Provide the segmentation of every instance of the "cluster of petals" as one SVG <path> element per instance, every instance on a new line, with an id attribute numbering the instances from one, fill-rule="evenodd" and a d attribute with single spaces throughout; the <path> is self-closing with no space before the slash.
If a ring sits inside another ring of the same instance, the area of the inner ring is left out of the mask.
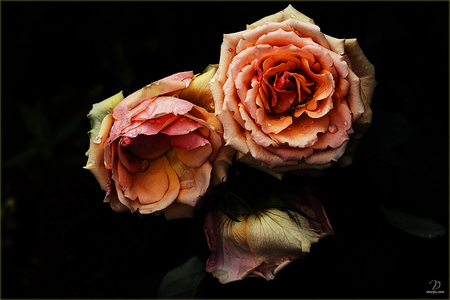
<path id="1" fill-rule="evenodd" d="M 293 211 L 289 213 L 275 208 L 259 210 L 251 214 L 238 216 L 239 222 L 232 220 L 220 210 L 214 210 L 207 215 L 204 227 L 211 253 L 206 266 L 206 271 L 211 272 L 222 284 L 250 277 L 261 277 L 271 281 L 279 271 L 294 261 L 303 259 L 305 254 L 309 252 L 312 245 L 333 232 L 325 212 L 318 199 L 310 195 L 291 195 L 294 205 L 310 218 Z"/>
<path id="2" fill-rule="evenodd" d="M 218 132 L 221 128 L 221 124 L 213 114 L 190 102 L 177 97 L 183 89 L 187 88 L 193 77 L 192 72 L 181 72 L 158 81 L 137 91 L 121 101 L 102 121 L 97 141 L 91 141 L 88 166 L 106 191 L 105 201 L 111 203 L 111 207 L 117 211 L 137 211 L 143 214 L 164 212 L 167 219 L 186 217 L 192 216 L 201 198 L 209 188 L 213 162 L 223 144 Z"/>
<path id="3" fill-rule="evenodd" d="M 304 168 L 324 168 L 340 158 L 345 152 L 351 135 L 354 131 L 352 125 L 359 121 L 365 112 L 370 115 L 370 101 L 375 83 L 372 65 L 368 62 L 355 40 L 337 39 L 324 35 L 310 19 L 289 6 L 286 10 L 263 19 L 249 26 L 247 30 L 231 34 L 225 34 L 221 50 L 220 64 L 215 81 L 211 85 L 216 105 L 216 112 L 223 124 L 225 142 L 244 155 L 250 156 L 264 166 L 278 172 L 282 172 Z M 362 89 L 361 78 L 353 70 L 352 63 L 364 76 L 370 72 L 370 78 L 363 78 L 370 83 Z"/>

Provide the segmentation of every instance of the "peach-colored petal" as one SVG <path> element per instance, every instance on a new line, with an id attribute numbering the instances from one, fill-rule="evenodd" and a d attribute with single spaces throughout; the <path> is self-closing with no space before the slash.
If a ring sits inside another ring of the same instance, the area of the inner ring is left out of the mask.
<path id="1" fill-rule="evenodd" d="M 312 155 L 305 159 L 305 163 L 312 165 L 328 165 L 329 163 L 338 161 L 339 158 L 344 154 L 348 141 L 345 141 L 342 145 L 337 148 L 314 152 Z"/>
<path id="2" fill-rule="evenodd" d="M 266 149 L 275 154 L 285 161 L 300 161 L 309 156 L 312 155 L 314 150 L 311 148 L 305 148 L 283 147 L 276 147 L 270 146 Z"/>
<path id="3" fill-rule="evenodd" d="M 350 85 L 348 93 L 346 97 L 349 106 L 352 113 L 352 122 L 356 122 L 361 117 L 365 110 L 365 106 L 363 101 L 361 97 L 360 80 L 352 70 L 349 70 L 349 73 L 346 79 L 347 79 Z"/>
<path id="4" fill-rule="evenodd" d="M 247 144 L 249 148 L 251 155 L 257 160 L 263 163 L 270 168 L 274 168 L 279 166 L 292 165 L 296 165 L 299 163 L 295 161 L 285 161 L 277 155 L 256 143 L 249 132 L 246 132 L 247 136 Z"/>
<path id="5" fill-rule="evenodd" d="M 310 147 L 319 140 L 318 134 L 322 133 L 327 131 L 329 126 L 329 119 L 328 115 L 315 119 L 309 117 L 305 115 L 303 115 L 298 118 L 294 120 L 293 124 L 289 126 L 287 130 L 284 130 L 278 134 L 272 134 L 271 137 L 275 140 L 281 145 L 285 144 L 291 147 L 298 147 L 303 148 Z"/>
<path id="6" fill-rule="evenodd" d="M 204 229 L 211 252 L 206 265 L 206 271 L 211 273 L 222 283 L 227 283 L 245 278 L 254 269 L 262 263 L 258 260 L 249 249 L 246 239 L 246 222 L 242 217 L 239 222 L 233 221 L 220 211 L 212 211 L 206 217 L 204 225 Z"/>
<path id="7" fill-rule="evenodd" d="M 163 198 L 158 201 L 154 203 L 147 204 L 143 204 L 137 201 L 133 201 L 129 204 L 131 204 L 132 208 L 136 209 L 138 208 L 141 213 L 147 214 L 155 212 L 160 211 L 166 208 L 174 202 L 180 190 L 180 183 L 178 177 L 176 173 L 171 166 L 165 155 L 160 157 L 163 163 L 167 177 L 169 182 L 169 186 Z"/>
<path id="8" fill-rule="evenodd" d="M 329 147 L 333 148 L 337 148 L 342 145 L 343 142 L 349 139 L 349 134 L 351 129 L 352 119 L 352 115 L 350 110 L 347 105 L 346 101 L 341 102 L 337 97 L 334 101 L 334 109 L 329 112 L 329 126 L 327 131 L 322 134 L 318 142 L 313 145 L 313 148 L 323 150 Z"/>
<path id="9" fill-rule="evenodd" d="M 131 200 L 136 200 L 143 204 L 154 203 L 161 200 L 168 190 L 169 184 L 169 180 L 161 156 L 150 161 L 147 170 L 143 172 L 139 171 L 131 174 L 127 169 L 126 170 L 120 160 L 118 166 L 118 178 L 117 182 L 121 188 L 125 196 Z"/>
<path id="10" fill-rule="evenodd" d="M 165 154 L 171 166 L 178 176 L 180 184 L 180 190 L 176 200 L 176 202 L 188 205 L 194 207 L 200 199 L 206 192 L 210 184 L 211 172 L 212 167 L 209 161 L 207 159 L 200 167 L 194 168 L 190 167 L 182 162 L 176 155 L 175 151 L 170 151 Z"/>
<path id="11" fill-rule="evenodd" d="M 84 168 L 90 170 L 95 177 L 99 183 L 102 189 L 106 191 L 107 185 L 107 175 L 104 163 L 104 157 L 103 142 L 107 139 L 109 131 L 112 125 L 113 121 L 111 114 L 108 114 L 102 121 L 99 132 L 97 136 L 98 140 L 90 140 L 90 143 L 88 160 Z"/>
<path id="12" fill-rule="evenodd" d="M 140 161 L 138 157 L 124 147 L 125 140 L 122 138 L 117 149 L 118 151 L 118 157 L 121 164 L 131 173 L 135 173 L 139 171 L 140 165 Z"/>
<path id="13" fill-rule="evenodd" d="M 117 212 L 121 212 L 130 211 L 130 208 L 123 204 L 122 203 L 119 199 L 114 185 L 113 184 L 113 189 L 112 191 L 104 201 L 105 202 L 109 202 L 112 209 Z"/>
<path id="14" fill-rule="evenodd" d="M 226 146 L 222 146 L 218 152 L 216 156 L 212 163 L 211 186 L 215 186 L 227 180 L 228 170 L 232 164 L 234 155 L 236 151 L 232 147 Z"/>
<path id="15" fill-rule="evenodd" d="M 188 166 L 194 168 L 199 167 L 207 160 L 208 160 L 212 152 L 212 146 L 209 144 L 208 144 L 195 148 L 191 150 L 182 150 L 178 148 L 174 148 L 174 150 L 177 156 L 180 160 L 181 161 Z"/>
<path id="16" fill-rule="evenodd" d="M 249 150 L 247 146 L 246 141 L 245 134 L 243 128 L 239 126 L 239 125 L 233 118 L 231 113 L 227 110 L 223 110 L 220 117 L 223 124 L 224 134 L 224 138 L 227 145 L 241 152 L 246 154 Z"/>
<path id="17" fill-rule="evenodd" d="M 277 30 L 261 36 L 257 39 L 254 44 L 255 46 L 263 44 L 280 47 L 285 46 L 293 45 L 297 47 L 301 48 L 308 45 L 318 45 L 309 37 L 302 37 L 292 31 L 286 31 L 281 28 Z"/>

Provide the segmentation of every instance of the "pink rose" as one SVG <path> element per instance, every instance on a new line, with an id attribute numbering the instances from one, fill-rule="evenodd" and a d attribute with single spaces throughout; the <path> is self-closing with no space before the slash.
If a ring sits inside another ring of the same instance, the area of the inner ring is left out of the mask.
<path id="1" fill-rule="evenodd" d="M 112 208 L 117 211 L 138 211 L 144 214 L 164 212 L 167 219 L 192 217 L 201 197 L 207 191 L 210 184 L 213 164 L 223 142 L 219 133 L 222 129 L 219 121 L 214 115 L 203 108 L 178 97 L 182 91 L 188 91 L 191 98 L 196 96 L 203 97 L 198 102 L 205 102 L 204 88 L 196 94 L 199 83 L 205 81 L 205 86 L 214 73 L 209 72 L 207 80 L 201 76 L 194 79 L 192 72 L 181 72 L 153 83 L 124 98 L 119 94 L 110 98 L 99 104 L 95 105 L 89 116 L 93 123 L 88 162 L 85 168 L 90 169 L 106 192 L 105 202 L 110 202 Z M 194 90 L 188 88 L 192 81 L 193 85 Z M 105 112 L 112 111 L 105 116 Z"/>
<path id="2" fill-rule="evenodd" d="M 224 138 L 227 144 L 238 151 L 238 157 L 257 167 L 268 168 L 279 173 L 295 169 L 326 168 L 339 159 L 343 154 L 352 152 L 358 140 L 363 134 L 372 118 L 370 104 L 376 84 L 373 65 L 367 60 L 355 39 L 338 39 L 323 34 L 313 21 L 290 6 L 283 11 L 264 18 L 247 26 L 247 30 L 224 35 L 218 72 L 211 86 L 214 95 L 216 112 L 224 127 Z"/>
<path id="3" fill-rule="evenodd" d="M 324 210 L 319 200 L 312 196 L 299 194 L 281 195 L 310 218 L 294 211 L 287 212 L 275 208 L 261 209 L 252 214 L 233 216 L 238 218 L 239 222 L 234 221 L 220 210 L 214 210 L 208 214 L 205 221 L 204 228 L 211 253 L 206 266 L 206 271 L 212 273 L 222 284 L 250 277 L 257 276 L 270 280 L 282 269 L 293 261 L 303 259 L 306 253 L 310 252 L 311 245 L 332 233 L 332 229 Z"/>

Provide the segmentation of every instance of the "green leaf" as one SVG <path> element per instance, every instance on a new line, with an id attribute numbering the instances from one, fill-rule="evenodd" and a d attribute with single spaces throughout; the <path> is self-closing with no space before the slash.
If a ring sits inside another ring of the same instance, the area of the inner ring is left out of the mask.
<path id="1" fill-rule="evenodd" d="M 157 295 L 158 298 L 163 298 L 167 299 L 176 298 L 193 298 L 195 294 L 198 285 L 202 279 L 205 273 L 205 267 L 198 257 L 193 256 L 183 264 L 168 272 L 164 277 L 159 287 Z"/>
<path id="2" fill-rule="evenodd" d="M 92 140 L 96 140 L 100 129 L 101 124 L 105 116 L 112 112 L 112 111 L 117 104 L 124 99 L 122 91 L 106 99 L 101 102 L 94 104 L 91 110 L 87 116 L 91 123 L 91 129 L 88 133 Z"/>
<path id="3" fill-rule="evenodd" d="M 385 206 L 380 204 L 381 209 L 385 215 L 387 221 L 392 225 L 410 234 L 424 238 L 433 238 L 441 235 L 445 233 L 444 227 L 432 219 L 428 218 L 421 217 L 394 209 Z"/>

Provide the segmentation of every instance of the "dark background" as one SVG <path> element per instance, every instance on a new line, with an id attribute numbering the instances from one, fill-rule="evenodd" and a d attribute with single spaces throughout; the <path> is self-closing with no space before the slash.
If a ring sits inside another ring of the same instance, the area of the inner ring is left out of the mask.
<path id="1" fill-rule="evenodd" d="M 218 63 L 222 34 L 244 30 L 246 24 L 284 9 L 290 2 L 5 2 L 1 2 L 2 154 L 2 218 L 1 297 L 7 298 L 153 298 L 164 274 L 195 254 L 205 261 L 209 253 L 202 229 L 202 219 L 168 221 L 152 216 L 141 218 L 136 214 L 115 212 L 103 201 L 104 193 L 90 172 L 83 169 L 89 144 L 87 133 L 90 127 L 86 116 L 92 105 L 120 91 L 132 92 L 151 82 L 180 71 L 192 70 L 199 74 L 209 63 Z M 335 166 L 314 179 L 297 179 L 314 182 L 336 234 L 312 246 L 311 254 L 303 262 L 287 267 L 271 282 L 255 278 L 221 286 L 209 273 L 199 286 L 198 297 L 253 298 L 448 298 L 448 92 L 448 13 L 448 2 L 422 2 L 291 2 L 295 8 L 315 20 L 325 34 L 340 38 L 357 38 L 368 59 L 375 65 L 378 84 L 373 101 L 374 123 L 360 144 L 352 165 L 345 169 Z M 446 228 L 446 234 L 433 239 L 426 239 L 409 234 L 388 223 L 379 207 L 380 203 L 388 207 L 432 219 Z M 429 295 L 431 279 L 441 281 L 443 294 Z"/>

